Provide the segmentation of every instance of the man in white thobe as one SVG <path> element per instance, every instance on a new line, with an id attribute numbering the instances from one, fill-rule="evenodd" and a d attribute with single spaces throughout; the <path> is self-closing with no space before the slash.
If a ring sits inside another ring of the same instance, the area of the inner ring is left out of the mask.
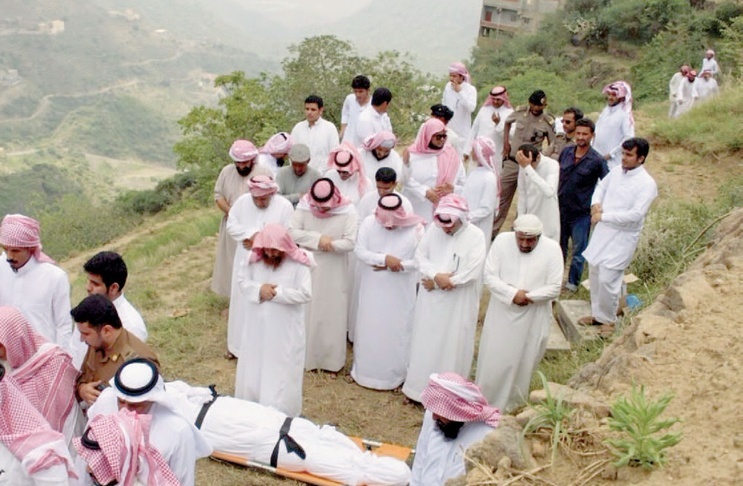
<path id="1" fill-rule="evenodd" d="M 305 355 L 305 304 L 309 302 L 311 295 L 310 256 L 293 242 L 286 229 L 278 224 L 269 224 L 262 229 L 254 239 L 250 257 L 241 263 L 238 273 L 238 284 L 242 293 L 246 317 L 241 331 L 239 353 L 235 382 L 235 397 L 273 407 L 290 416 L 298 416 L 302 409 L 302 389 Z"/>
<path id="2" fill-rule="evenodd" d="M 431 375 L 427 386 L 422 394 L 421 401 L 426 410 L 416 447 L 416 456 L 414 461 L 410 486 L 444 486 L 448 479 L 456 478 L 465 474 L 465 451 L 473 444 L 480 441 L 499 424 L 500 412 L 496 407 L 490 406 L 477 385 L 457 374 L 449 372 Z"/>
<path id="3" fill-rule="evenodd" d="M 371 99 L 370 89 L 371 85 L 369 78 L 363 75 L 356 75 L 351 82 L 352 93 L 347 95 L 342 106 L 341 116 L 340 139 L 341 142 L 349 142 L 357 147 L 363 140 L 356 140 L 356 125 L 360 112 L 367 107 L 368 107 Z"/>
<path id="4" fill-rule="evenodd" d="M 523 144 L 515 156 L 520 168 L 518 180 L 518 200 L 517 207 L 519 216 L 526 214 L 532 214 L 538 216 L 544 227 L 543 235 L 559 243 L 560 240 L 560 218 L 558 194 L 559 176 L 560 169 L 559 164 L 556 160 L 543 156 L 535 146 L 530 144 Z"/>
<path id="5" fill-rule="evenodd" d="M 672 77 L 669 82 L 669 118 L 674 118 L 678 116 L 679 100 L 679 92 L 682 83 L 685 79 L 690 69 L 688 65 L 685 64 L 680 66 L 679 70 Z"/>
<path id="6" fill-rule="evenodd" d="M 312 251 L 317 264 L 312 273 L 312 299 L 306 313 L 306 324 L 307 340 L 305 370 L 327 370 L 331 377 L 337 377 L 337 373 L 346 363 L 346 338 L 348 322 L 349 287 L 348 252 L 353 251 L 357 229 L 357 214 L 349 199 L 343 197 L 330 179 L 322 178 L 317 180 L 300 202 L 290 221 L 289 230 L 291 237 L 299 246 Z"/>
<path id="7" fill-rule="evenodd" d="M 11 486 L 66 486 L 70 484 L 77 484 L 73 463 L 63 434 L 52 429 L 41 414 L 29 401 L 6 370 L 0 363 L 0 462 L 2 473 L 0 477 L 0 484 Z"/>
<path id="8" fill-rule="evenodd" d="M 451 371 L 468 376 L 472 362 L 480 297 L 479 292 L 483 266 L 485 258 L 485 240 L 481 230 L 468 222 L 468 209 L 466 200 L 461 196 L 451 194 L 442 198 L 435 212 L 434 223 L 428 227 L 416 251 L 416 261 L 421 277 L 421 285 L 416 301 L 410 363 L 402 392 L 411 400 L 418 401 L 431 373 Z"/>
<path id="9" fill-rule="evenodd" d="M 190 423 L 197 423 L 205 404 L 210 404 L 208 410 L 201 418 L 199 429 L 206 440 L 216 452 L 226 453 L 248 460 L 296 472 L 305 472 L 352 486 L 370 485 L 389 486 L 406 486 L 410 479 L 410 470 L 404 462 L 388 457 L 377 456 L 373 452 L 363 451 L 350 439 L 330 425 L 318 426 L 303 417 L 292 418 L 277 410 L 256 403 L 227 396 L 218 395 L 213 388 L 195 387 L 181 381 L 165 383 L 169 400 Z M 285 425 L 288 429 L 284 437 L 279 432 Z M 273 461 L 274 449 L 277 453 Z"/>
<path id="10" fill-rule="evenodd" d="M 712 77 L 711 71 L 703 71 L 700 76 L 695 81 L 694 89 L 696 89 L 697 96 L 699 101 L 712 98 L 719 94 L 719 89 L 717 80 Z"/>
<path id="11" fill-rule="evenodd" d="M 234 162 L 222 168 L 215 184 L 214 199 L 217 207 L 224 213 L 220 224 L 216 255 L 211 284 L 212 292 L 229 298 L 231 292 L 232 270 L 236 244 L 226 231 L 226 225 L 230 210 L 235 201 L 247 191 L 247 182 L 249 177 L 260 174 L 271 174 L 265 167 L 255 167 L 255 160 L 258 155 L 258 151 L 252 143 L 246 140 L 235 140 L 229 151 L 229 156 Z"/>
<path id="12" fill-rule="evenodd" d="M 713 77 L 717 77 L 720 71 L 719 66 L 715 58 L 715 51 L 709 48 L 705 53 L 705 55 L 702 61 L 702 66 L 701 71 L 709 71 Z"/>
<path id="13" fill-rule="evenodd" d="M 415 213 L 428 222 L 432 221 L 434 208 L 441 198 L 446 195 L 454 193 L 461 194 L 466 178 L 464 168 L 460 158 L 455 149 L 447 143 L 448 134 L 446 125 L 437 118 L 431 118 L 424 123 L 419 130 L 415 142 L 408 149 L 409 159 L 404 169 L 406 173 L 405 182 L 402 192 L 412 202 Z"/>
<path id="14" fill-rule="evenodd" d="M 603 92 L 607 100 L 607 105 L 602 111 L 597 121 L 593 147 L 597 151 L 606 159 L 609 170 L 621 164 L 622 154 L 621 146 L 624 141 L 635 136 L 634 120 L 632 110 L 633 99 L 630 85 L 623 81 L 617 81 L 604 87 Z"/>
<path id="15" fill-rule="evenodd" d="M 454 131 L 462 142 L 466 142 L 471 130 L 472 115 L 477 105 L 477 90 L 471 83 L 470 74 L 464 65 L 459 62 L 454 62 L 449 67 L 449 80 L 444 89 L 442 97 L 442 104 L 446 106 L 453 111 L 454 115 L 448 125 L 451 130 Z M 464 145 L 455 147 L 461 156 L 464 150 Z"/>
<path id="16" fill-rule="evenodd" d="M 374 215 L 367 217 L 360 226 L 354 251 L 359 261 L 357 291 L 359 295 L 355 324 L 354 359 L 351 376 L 361 386 L 381 390 L 392 390 L 398 388 L 405 380 L 409 355 L 418 276 L 415 260 L 415 251 L 423 231 L 422 218 L 405 210 L 401 197 L 395 194 L 389 194 L 380 198 Z"/>
<path id="17" fill-rule="evenodd" d="M 369 179 L 375 177 L 377 170 L 384 167 L 388 167 L 394 170 L 398 180 L 402 180 L 403 176 L 403 163 L 401 158 L 394 148 L 397 142 L 395 135 L 390 131 L 383 131 L 366 138 L 359 149 L 365 173 Z"/>
<path id="18" fill-rule="evenodd" d="M 279 132 L 269 138 L 265 145 L 259 149 L 259 153 L 257 159 L 257 165 L 269 170 L 272 177 L 275 179 L 279 169 L 287 164 L 288 160 L 288 155 L 292 147 L 293 143 L 292 139 L 289 133 L 283 132 Z"/>
<path id="19" fill-rule="evenodd" d="M 261 229 L 269 223 L 276 223 L 287 226 L 294 210 L 292 204 L 285 198 L 276 194 L 278 186 L 270 176 L 261 175 L 251 178 L 248 182 L 248 193 L 240 197 L 235 203 L 230 213 L 227 223 L 227 232 L 236 242 L 237 246 L 233 262 L 233 276 L 232 289 L 229 310 L 227 340 L 227 358 L 232 359 L 239 356 L 241 334 L 248 318 L 246 307 L 246 300 L 240 289 L 237 278 L 237 272 L 243 262 L 248 258 L 254 238 Z"/>
<path id="20" fill-rule="evenodd" d="M 498 173 L 496 169 L 496 158 L 497 152 L 494 142 L 488 137 L 478 137 L 472 141 L 470 158 L 476 165 L 467 176 L 463 191 L 464 196 L 470 209 L 470 223 L 476 225 L 483 233 L 486 245 L 486 253 L 490 246 L 494 217 L 499 204 L 499 191 L 500 187 Z"/>
<path id="21" fill-rule="evenodd" d="M 102 251 L 92 257 L 82 266 L 87 275 L 87 283 L 86 288 L 88 295 L 95 294 L 103 295 L 113 302 L 123 326 L 142 341 L 146 342 L 148 335 L 145 324 L 140 314 L 124 296 L 123 291 L 128 275 L 127 267 L 122 257 L 117 253 L 109 251 Z"/>
<path id="22" fill-rule="evenodd" d="M 348 198 L 356 207 L 366 193 L 373 191 L 373 187 L 371 182 L 365 173 L 360 154 L 357 149 L 348 142 L 344 143 L 332 150 L 328 157 L 325 176 L 332 181 L 343 196 Z"/>
<path id="23" fill-rule="evenodd" d="M 591 201 L 591 223 L 595 226 L 588 245 L 583 255 L 589 264 L 589 276 L 592 316 L 586 319 L 581 319 L 581 324 L 601 325 L 602 335 L 613 334 L 625 269 L 629 266 L 637 246 L 646 216 L 651 204 L 658 194 L 656 183 L 643 166 L 649 151 L 649 143 L 643 138 L 633 138 L 622 143 L 622 165 L 610 171 L 608 175 L 598 182 Z"/>
<path id="24" fill-rule="evenodd" d="M 679 116 L 689 111 L 698 99 L 698 93 L 696 89 L 696 82 L 697 72 L 694 70 L 690 70 L 680 85 L 677 97 L 678 103 L 678 107 L 676 112 L 676 116 Z"/>
<path id="25" fill-rule="evenodd" d="M 47 255 L 41 251 L 40 226 L 36 220 L 19 214 L 5 215 L 0 226 L 0 243 L 4 250 L 0 264 L 0 305 L 17 307 L 29 321 L 36 331 L 50 341 L 60 346 L 74 356 L 82 357 L 84 351 L 78 340 L 73 340 L 73 326 L 70 314 L 70 286 L 67 274 Z"/>
<path id="26" fill-rule="evenodd" d="M 94 404 L 88 410 L 88 425 L 99 415 L 108 415 L 117 413 L 121 409 L 127 409 L 137 413 L 151 415 L 150 442 L 160 453 L 182 486 L 195 486 L 195 460 L 211 455 L 212 449 L 198 429 L 178 412 L 178 407 L 170 401 L 166 392 L 163 379 L 152 362 L 141 358 L 136 358 L 125 362 L 117 372 L 109 387 L 102 392 Z"/>
<path id="27" fill-rule="evenodd" d="M 325 169 L 325 166 L 329 152 L 339 145 L 339 137 L 338 132 L 334 124 L 322 118 L 324 104 L 322 98 L 315 95 L 311 95 L 306 98 L 304 104 L 305 115 L 306 119 L 296 124 L 292 130 L 291 135 L 293 143 L 300 143 L 308 146 L 311 154 L 310 163 L 310 167 L 314 168 L 322 173 Z"/>
<path id="28" fill-rule="evenodd" d="M 488 255 L 483 278 L 484 284 L 491 293 L 489 306 L 485 317 L 478 355 L 476 382 L 482 389 L 489 402 L 502 410 L 509 411 L 524 403 L 529 394 L 529 386 L 533 372 L 545 353 L 552 320 L 552 301 L 559 296 L 563 273 L 563 262 L 562 253 L 558 242 L 542 236 L 542 224 L 537 216 L 526 214 L 518 217 L 514 223 L 514 232 L 501 233 L 496 238 Z"/>
<path id="29" fill-rule="evenodd" d="M 499 175 L 502 168 L 503 152 L 503 136 L 506 118 L 513 112 L 513 108 L 508 97 L 507 91 L 504 86 L 496 86 L 491 89 L 487 98 L 480 109 L 472 125 L 467 144 L 467 150 L 471 150 L 473 141 L 477 138 L 482 137 L 486 137 L 493 141 L 495 148 L 495 153 L 493 158 L 496 170 Z"/>
<path id="30" fill-rule="evenodd" d="M 392 98 L 392 94 L 390 90 L 384 87 L 380 87 L 375 89 L 371 99 L 371 104 L 363 109 L 360 113 L 357 121 L 356 132 L 356 137 L 354 141 L 354 146 L 357 147 L 363 143 L 367 138 L 375 134 L 386 131 L 392 133 L 392 125 L 388 114 L 387 114 Z"/>

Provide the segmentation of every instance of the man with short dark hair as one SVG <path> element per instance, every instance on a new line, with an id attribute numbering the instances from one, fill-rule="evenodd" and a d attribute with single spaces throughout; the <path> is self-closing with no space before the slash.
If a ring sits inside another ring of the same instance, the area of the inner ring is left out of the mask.
<path id="1" fill-rule="evenodd" d="M 580 324 L 601 325 L 602 336 L 610 335 L 614 330 L 624 274 L 631 261 L 638 243 L 645 219 L 651 204 L 658 194 L 656 182 L 645 169 L 644 164 L 649 151 L 649 143 L 643 138 L 631 138 L 622 143 L 622 164 L 614 168 L 597 185 L 591 200 L 591 223 L 595 225 L 591 238 L 583 256 L 589 263 L 589 277 L 591 296 L 592 316 L 581 320 Z"/>
<path id="2" fill-rule="evenodd" d="M 342 107 L 340 136 L 341 142 L 348 141 L 354 143 L 356 136 L 356 123 L 362 110 L 368 107 L 371 97 L 370 91 L 371 83 L 368 77 L 361 75 L 356 75 L 351 82 L 352 93 L 346 96 Z"/>
<path id="3" fill-rule="evenodd" d="M 560 244 L 564 259 L 567 259 L 569 243 L 572 239 L 572 255 L 567 282 L 564 287 L 571 292 L 577 291 L 583 273 L 584 259 L 582 254 L 588 244 L 589 235 L 591 226 L 590 217 L 591 198 L 597 183 L 608 173 L 606 161 L 591 145 L 595 126 L 590 119 L 584 118 L 577 121 L 574 136 L 575 145 L 567 147 L 562 151 L 559 158 L 560 172 L 560 180 L 558 190 L 558 199 L 560 211 Z"/>
<path id="4" fill-rule="evenodd" d="M 516 160 L 516 155 L 520 146 L 526 143 L 532 144 L 541 149 L 545 138 L 550 144 L 554 139 L 554 117 L 544 111 L 547 105 L 547 97 L 543 90 L 536 90 L 530 95 L 527 105 L 518 107 L 506 119 L 503 131 L 504 136 L 503 153 L 504 157 L 501 174 L 501 189 L 499 206 L 494 223 L 493 234 L 497 234 L 500 230 L 508 215 L 509 210 L 518 185 L 519 166 Z M 511 137 L 511 130 L 515 125 L 515 131 Z"/>
<path id="5" fill-rule="evenodd" d="M 370 191 L 362 198 L 357 207 L 358 216 L 361 223 L 367 216 L 371 215 L 375 212 L 379 198 L 392 193 L 399 195 L 401 197 L 405 211 L 409 212 L 413 212 L 413 207 L 408 198 L 397 192 L 398 173 L 390 167 L 381 167 L 375 173 L 375 181 L 376 191 Z"/>
<path id="6" fill-rule="evenodd" d="M 561 129 L 557 131 L 555 139 L 543 153 L 547 156 L 553 159 L 558 159 L 563 149 L 568 146 L 575 146 L 574 137 L 577 121 L 583 119 L 584 113 L 579 108 L 573 107 L 569 107 L 564 112 L 559 124 Z"/>
<path id="7" fill-rule="evenodd" d="M 518 193 L 517 212 L 518 216 L 529 214 L 537 216 L 541 221 L 544 227 L 543 233 L 545 237 L 550 238 L 557 242 L 559 241 L 560 227 L 559 207 L 557 195 L 559 180 L 559 165 L 556 160 L 541 155 L 537 147 L 531 144 L 523 144 L 517 153 L 516 158 L 519 167 L 518 184 L 517 189 Z"/>
<path id="8" fill-rule="evenodd" d="M 90 258 L 83 266 L 87 276 L 87 284 L 86 288 L 88 295 L 99 294 L 106 296 L 113 302 L 123 326 L 145 343 L 148 335 L 145 324 L 139 312 L 128 302 L 123 293 L 123 289 L 128 276 L 127 266 L 120 254 L 110 251 L 102 251 Z"/>
<path id="9" fill-rule="evenodd" d="M 305 120 L 297 123 L 292 130 L 291 135 L 294 144 L 304 144 L 308 146 L 310 150 L 310 166 L 323 173 L 325 169 L 325 165 L 330 151 L 339 145 L 339 137 L 338 132 L 334 124 L 322 118 L 324 102 L 322 98 L 316 95 L 310 95 L 305 100 L 304 104 Z"/>
<path id="10" fill-rule="evenodd" d="M 150 347 L 123 328 L 113 303 L 103 295 L 93 294 L 82 300 L 71 312 L 82 340 L 88 347 L 77 383 L 76 392 L 78 399 L 89 405 L 96 401 L 101 392 L 126 360 L 136 357 L 143 357 L 159 364 L 157 357 Z"/>
<path id="11" fill-rule="evenodd" d="M 356 137 L 351 141 L 355 147 L 359 146 L 370 136 L 385 131 L 392 132 L 392 125 L 389 117 L 387 113 L 393 97 L 390 90 L 384 87 L 380 87 L 375 89 L 371 99 L 371 104 L 360 112 L 357 123 L 356 130 Z"/>
<path id="12" fill-rule="evenodd" d="M 320 172 L 316 169 L 309 166 L 310 158 L 310 151 L 306 144 L 298 143 L 293 145 L 289 152 L 288 157 L 291 165 L 287 167 L 283 167 L 277 172 L 276 181 L 279 187 L 279 193 L 296 206 L 302 196 L 308 191 L 311 186 L 320 176 Z"/>

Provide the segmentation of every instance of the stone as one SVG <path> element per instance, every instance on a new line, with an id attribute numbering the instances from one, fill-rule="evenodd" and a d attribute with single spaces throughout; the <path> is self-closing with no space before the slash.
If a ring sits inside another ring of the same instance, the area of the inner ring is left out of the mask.
<path id="1" fill-rule="evenodd" d="M 610 413 L 610 406 L 600 400 L 585 392 L 573 389 L 567 386 L 555 383 L 549 382 L 547 384 L 550 393 L 553 398 L 562 397 L 562 400 L 574 408 L 579 408 L 593 413 L 598 417 L 607 417 Z M 544 403 L 547 399 L 547 390 L 534 390 L 530 395 L 530 402 Z"/>
<path id="2" fill-rule="evenodd" d="M 663 338 L 668 334 L 670 329 L 677 326 L 674 322 L 666 317 L 652 314 L 644 313 L 634 318 L 638 325 L 634 336 L 635 344 L 639 347 Z"/>
<path id="3" fill-rule="evenodd" d="M 538 414 L 537 410 L 528 406 L 525 410 L 518 414 L 515 418 L 518 423 L 522 428 L 525 427 L 528 422 Z"/>
<path id="4" fill-rule="evenodd" d="M 579 300 L 559 300 L 555 306 L 557 321 L 566 337 L 571 343 L 576 344 L 587 341 L 598 339 L 598 333 L 597 326 L 582 326 L 578 324 L 578 320 L 584 317 L 591 315 L 591 309 L 590 302 Z"/>
<path id="5" fill-rule="evenodd" d="M 545 354 L 545 358 L 552 358 L 570 352 L 571 348 L 570 342 L 566 338 L 561 328 L 554 318 L 551 323 L 550 333 Z"/>
<path id="6" fill-rule="evenodd" d="M 521 438 L 522 429 L 514 417 L 508 416 L 503 416 L 498 427 L 486 435 L 483 440 L 471 446 L 466 453 L 474 461 L 482 464 L 495 465 L 499 463 L 503 457 L 508 457 L 515 469 L 524 470 L 532 468 L 534 463 L 527 445 Z"/>

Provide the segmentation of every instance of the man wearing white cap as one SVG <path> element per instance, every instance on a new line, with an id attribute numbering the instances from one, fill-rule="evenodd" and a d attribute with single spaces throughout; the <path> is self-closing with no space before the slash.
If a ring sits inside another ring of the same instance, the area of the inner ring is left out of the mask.
<path id="1" fill-rule="evenodd" d="M 9 214 L 4 217 L 0 226 L 0 244 L 5 252 L 0 257 L 4 261 L 0 263 L 0 305 L 16 307 L 23 313 L 35 330 L 48 340 L 57 344 L 75 356 L 81 355 L 84 351 L 77 340 L 73 340 L 73 325 L 70 318 L 70 287 L 67 273 L 57 265 L 55 261 L 42 251 L 39 222 L 29 217 L 18 214 Z"/>
<path id="2" fill-rule="evenodd" d="M 543 227 L 538 217 L 528 214 L 518 217 L 514 223 L 514 231 L 499 234 L 494 241 L 485 264 L 484 283 L 491 294 L 480 342 L 477 366 L 476 382 L 482 389 L 489 402 L 503 410 L 511 410 L 522 403 L 528 395 L 530 382 L 533 371 L 545 353 L 552 319 L 551 301 L 559 296 L 563 273 L 563 262 L 561 249 L 557 241 L 542 237 Z"/>
<path id="3" fill-rule="evenodd" d="M 305 144 L 298 143 L 293 145 L 289 152 L 288 157 L 291 165 L 283 167 L 277 171 L 276 180 L 279 187 L 279 193 L 289 200 L 295 207 L 303 195 L 308 191 L 311 186 L 320 176 L 319 170 L 309 166 L 310 158 L 310 150 Z"/>
<path id="4" fill-rule="evenodd" d="M 89 426 L 98 415 L 116 414 L 119 409 L 125 408 L 140 414 L 147 414 L 151 416 L 150 437 L 151 443 L 160 453 L 182 486 L 193 486 L 195 482 L 195 460 L 211 455 L 212 449 L 195 426 L 178 413 L 177 406 L 170 402 L 166 393 L 163 380 L 154 364 L 145 359 L 137 358 L 127 362 L 118 370 L 110 387 L 103 391 L 96 402 L 88 411 Z"/>
<path id="5" fill-rule="evenodd" d="M 477 385 L 455 373 L 431 374 L 428 384 L 421 396 L 422 403 L 426 410 L 421 430 L 416 447 L 416 453 L 410 486 L 443 486 L 448 480 L 465 474 L 465 452 L 468 447 L 481 440 L 499 424 L 500 412 L 496 407 L 490 406 Z"/>
<path id="6" fill-rule="evenodd" d="M 434 213 L 434 223 L 428 227 L 417 249 L 415 258 L 421 277 L 421 284 L 416 301 L 410 361 L 405 382 L 402 391 L 410 400 L 419 401 L 431 373 L 451 371 L 465 375 L 469 373 L 474 352 L 474 344 L 480 297 L 479 290 L 485 256 L 485 238 L 480 228 L 468 222 L 468 206 L 465 198 L 454 193 L 442 197 Z"/>
<path id="7" fill-rule="evenodd" d="M 408 361 L 416 294 L 417 268 L 414 257 L 417 246 L 423 232 L 423 219 L 404 208 L 402 198 L 396 194 L 389 194 L 380 198 L 374 215 L 367 217 L 360 226 L 354 251 L 359 261 L 357 291 L 359 295 L 355 319 L 354 344 L 354 360 L 351 375 L 356 382 L 365 387 L 382 390 L 391 390 L 401 386 L 405 378 Z"/>
<path id="8" fill-rule="evenodd" d="M 248 257 L 252 247 L 253 239 L 264 226 L 271 223 L 276 223 L 286 227 L 294 211 L 292 204 L 284 197 L 276 194 L 279 187 L 269 175 L 256 175 L 247 181 L 248 193 L 243 195 L 235 201 L 228 218 L 226 228 L 227 232 L 236 243 L 236 251 L 233 259 L 232 282 L 232 287 L 229 310 L 227 340 L 227 352 L 226 356 L 229 360 L 239 355 L 240 337 L 247 318 L 245 298 L 240 289 L 237 279 L 237 272 L 241 265 Z"/>
<path id="9" fill-rule="evenodd" d="M 218 208 L 224 213 L 220 224 L 215 263 L 212 276 L 211 288 L 213 292 L 226 297 L 230 297 L 231 287 L 233 262 L 236 245 L 233 239 L 228 236 L 226 229 L 227 220 L 231 208 L 237 199 L 247 191 L 247 182 L 248 178 L 258 174 L 270 174 L 269 170 L 263 167 L 255 167 L 255 161 L 258 155 L 258 149 L 248 140 L 236 140 L 232 145 L 229 151 L 229 156 L 234 163 L 229 164 L 222 168 L 215 184 L 214 199 Z"/>

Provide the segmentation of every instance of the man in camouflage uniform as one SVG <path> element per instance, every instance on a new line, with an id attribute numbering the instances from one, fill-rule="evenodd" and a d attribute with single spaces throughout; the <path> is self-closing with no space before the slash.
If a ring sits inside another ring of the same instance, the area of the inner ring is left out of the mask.
<path id="1" fill-rule="evenodd" d="M 554 117 L 544 111 L 547 104 L 546 94 L 541 90 L 535 90 L 528 99 L 528 105 L 517 107 L 506 119 L 504 129 L 504 146 L 503 153 L 508 155 L 504 157 L 501 181 L 500 204 L 494 224 L 493 231 L 494 236 L 498 233 L 508 214 L 517 186 L 519 167 L 515 157 L 519 147 L 524 144 L 532 144 L 541 149 L 544 140 L 547 139 L 548 143 L 552 143 L 555 139 L 554 124 Z M 510 134 L 512 126 L 515 127 L 513 135 Z"/>

